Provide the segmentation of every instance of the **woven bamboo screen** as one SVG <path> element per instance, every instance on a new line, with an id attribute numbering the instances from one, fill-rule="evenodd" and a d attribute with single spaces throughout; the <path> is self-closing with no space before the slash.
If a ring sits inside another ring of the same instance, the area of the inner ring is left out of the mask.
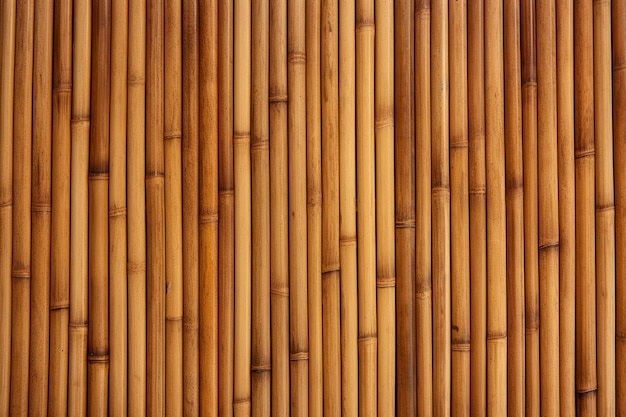
<path id="1" fill-rule="evenodd" d="M 160 416 L 281 417 L 626 416 L 626 0 L 2 0 L 0 14 L 0 416 Z"/>

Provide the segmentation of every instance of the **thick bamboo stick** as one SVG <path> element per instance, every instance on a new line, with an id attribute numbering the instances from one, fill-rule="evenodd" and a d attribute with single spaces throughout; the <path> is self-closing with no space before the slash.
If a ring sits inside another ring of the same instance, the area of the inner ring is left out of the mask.
<path id="1" fill-rule="evenodd" d="M 28 412 L 29 378 L 30 301 L 31 283 L 31 174 L 32 128 L 33 31 L 34 21 L 34 1 L 19 2 L 16 9 L 15 68 L 13 114 L 13 205 L 12 220 L 13 226 L 11 288 L 12 303 L 11 322 L 11 378 L 10 415 L 26 416 Z"/>
<path id="2" fill-rule="evenodd" d="M 470 343 L 471 347 L 470 360 L 470 413 L 472 417 L 480 417 L 486 415 L 486 382 L 487 355 L 486 351 L 487 329 L 487 303 L 486 224 L 486 176 L 485 143 L 484 36 L 484 2 L 480 0 L 468 2 L 468 48 L 471 52 L 468 56 L 468 94 L 469 178 L 470 210 L 470 275 L 471 279 L 470 292 L 471 315 L 470 322 Z"/>
<path id="3" fill-rule="evenodd" d="M 32 233 L 31 237 L 32 287 L 30 299 L 30 321 L 31 319 L 28 410 L 30 416 L 39 416 L 47 414 L 48 400 L 49 350 L 49 325 L 51 226 L 51 169 L 52 121 L 52 82 L 53 18 L 54 6 L 52 1 L 38 1 L 35 5 L 35 18 L 33 73 L 33 104 L 32 167 L 31 223 Z"/>
<path id="4" fill-rule="evenodd" d="M 596 302 L 595 269 L 595 188 L 594 184 L 595 164 L 593 59 L 593 2 L 589 0 L 582 0 L 575 3 L 574 12 L 575 124 L 575 154 L 576 244 L 576 412 L 579 417 L 596 416 L 597 377 L 596 370 Z"/>
<path id="5" fill-rule="evenodd" d="M 449 32 L 450 98 L 450 168 L 451 206 L 451 293 L 451 411 L 452 415 L 469 417 L 470 413 L 470 281 L 469 200 L 469 188 L 468 112 L 467 65 L 467 1 L 455 1 L 449 4 L 449 27 L 454 29 Z"/>
<path id="6" fill-rule="evenodd" d="M 336 0 L 321 1 L 321 50 L 322 102 L 321 106 L 322 124 L 322 230 L 321 251 L 323 338 L 323 412 L 325 416 L 341 416 L 341 360 L 340 285 L 339 188 L 340 184 L 339 171 L 339 74 L 338 70 L 339 58 L 338 12 L 339 6 Z"/>
<path id="7" fill-rule="evenodd" d="M 164 187 L 164 143 L 163 139 L 164 123 L 164 93 L 164 0 L 149 0 L 147 3 L 146 58 L 146 216 L 147 232 L 146 236 L 147 248 L 147 398 L 147 415 L 152 416 L 163 416 L 165 412 L 165 286 L 165 238 Z"/>
<path id="8" fill-rule="evenodd" d="M 431 262 L 431 98 L 430 59 L 430 0 L 421 0 L 416 4 L 415 41 L 415 91 L 416 171 L 416 295 L 417 381 L 417 417 L 431 417 L 433 412 L 433 360 L 432 299 Z"/>
<path id="9" fill-rule="evenodd" d="M 524 193 L 522 127 L 521 67 L 520 40 L 520 2 L 505 2 L 504 11 L 505 108 L 506 223 L 507 307 L 507 331 L 508 335 L 507 358 L 507 416 L 525 416 L 525 367 L 524 280 Z"/>
<path id="10" fill-rule="evenodd" d="M 129 1 L 128 18 L 128 35 L 129 47 L 128 64 L 127 91 L 128 95 L 127 134 L 127 181 L 128 231 L 127 247 L 128 265 L 127 269 L 128 291 L 128 417 L 144 416 L 146 410 L 146 250 L 145 171 L 145 57 L 146 35 L 146 15 L 145 0 Z"/>
<path id="11" fill-rule="evenodd" d="M 70 265 L 70 297 L 69 344 L 68 416 L 74 417 L 85 416 L 87 412 L 87 349 L 88 315 L 88 262 L 89 258 L 88 209 L 89 205 L 88 194 L 90 110 L 90 91 L 92 22 L 91 2 L 77 2 L 74 8 L 73 35 L 71 147 L 71 176 Z"/>

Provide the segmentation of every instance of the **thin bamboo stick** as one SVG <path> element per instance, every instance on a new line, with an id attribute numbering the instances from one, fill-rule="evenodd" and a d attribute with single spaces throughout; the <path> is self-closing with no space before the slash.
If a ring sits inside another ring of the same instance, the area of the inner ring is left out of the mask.
<path id="1" fill-rule="evenodd" d="M 455 28 L 449 32 L 450 98 L 450 170 L 451 204 L 451 246 L 451 306 L 451 411 L 452 415 L 469 417 L 470 411 L 470 264 L 468 170 L 469 159 L 468 140 L 468 101 L 467 78 L 467 1 L 455 1 L 449 4 L 449 27 Z"/>
<path id="2" fill-rule="evenodd" d="M 288 221 L 289 216 L 288 183 L 288 168 L 287 105 L 288 101 L 287 78 L 287 12 L 285 0 L 271 0 L 269 14 L 269 113 L 270 133 L 270 217 L 271 229 L 270 233 L 271 337 L 271 409 L 273 417 L 289 415 L 290 388 L 289 383 L 289 272 Z"/>
<path id="3" fill-rule="evenodd" d="M 585 1 L 576 1 L 574 8 L 575 118 L 575 138 L 576 230 L 576 357 L 576 414 L 582 417 L 596 416 L 597 379 L 596 374 L 596 306 L 595 267 L 595 190 L 594 183 L 595 161 L 594 124 L 593 48 L 593 4 L 591 0 Z"/>
<path id="4" fill-rule="evenodd" d="M 505 2 L 504 11 L 505 108 L 506 222 L 507 308 L 507 331 L 508 335 L 507 358 L 507 406 L 508 416 L 525 416 L 525 365 L 524 278 L 524 194 L 522 126 L 521 68 L 520 39 L 520 2 Z"/>
<path id="5" fill-rule="evenodd" d="M 321 1 L 321 36 L 322 114 L 322 230 L 321 251 L 323 338 L 323 412 L 324 416 L 341 416 L 341 358 L 340 287 L 339 184 L 339 78 L 338 67 L 339 51 L 338 18 L 339 6 L 336 0 Z"/>
<path id="6" fill-rule="evenodd" d="M 537 149 L 537 93 L 535 0 L 524 0 L 521 5 L 521 23 L 522 27 L 521 44 L 522 74 L 522 93 L 523 175 L 524 187 L 523 191 L 524 209 L 524 277 L 526 349 L 525 358 L 525 412 L 528 417 L 539 417 L 540 413 L 539 314 L 538 225 L 538 192 Z"/>
<path id="7" fill-rule="evenodd" d="M 67 416 L 68 374 L 68 336 L 70 292 L 70 189 L 71 139 L 70 135 L 72 76 L 72 2 L 68 0 L 55 2 L 54 13 L 52 88 L 52 167 L 51 235 L 55 240 L 51 242 L 50 299 L 50 353 L 48 392 L 48 416 Z"/>
<path id="8" fill-rule="evenodd" d="M 485 110 L 486 118 L 486 149 L 487 195 L 487 216 L 489 220 L 487 231 L 487 308 L 488 312 L 487 323 L 487 415 L 505 415 L 507 411 L 507 361 L 506 265 L 503 261 L 506 257 L 506 231 L 505 188 L 504 111 L 503 42 L 502 0 L 486 0 L 485 5 L 485 95 L 487 97 Z"/>
<path id="9" fill-rule="evenodd" d="M 33 99 L 32 174 L 31 238 L 32 286 L 30 301 L 30 318 L 31 322 L 28 409 L 29 415 L 36 416 L 46 415 L 48 402 L 49 346 L 49 324 L 51 229 L 51 156 L 52 134 L 52 82 L 53 18 L 54 6 L 52 1 L 38 1 L 35 5 L 35 18 L 33 73 Z"/>
<path id="10" fill-rule="evenodd" d="M 484 36 L 484 2 L 480 0 L 468 2 L 468 48 L 471 52 L 468 56 L 468 101 L 469 171 L 470 217 L 470 275 L 471 279 L 470 292 L 471 315 L 470 322 L 470 343 L 471 347 L 470 360 L 470 413 L 472 417 L 481 417 L 486 415 L 487 397 L 486 378 L 487 356 L 486 350 L 487 330 L 487 305 L 486 222 L 486 176 L 485 141 Z"/>
<path id="11" fill-rule="evenodd" d="M 74 9 L 73 36 L 71 147 L 71 171 L 70 268 L 70 297 L 69 344 L 68 416 L 75 417 L 87 415 L 87 374 L 88 298 L 89 257 L 88 212 L 89 203 L 88 196 L 90 109 L 92 15 L 91 2 L 77 2 Z"/>
<path id="12" fill-rule="evenodd" d="M 34 4 L 32 0 L 17 3 L 16 14 L 14 99 L 13 106 L 14 123 L 13 138 L 13 216 L 12 267 L 11 274 L 12 278 L 11 347 L 11 379 L 10 412 L 11 416 L 24 416 L 28 415 L 29 375 L 30 303 L 31 281 L 31 175 L 33 87 L 33 44 Z"/>
<path id="13" fill-rule="evenodd" d="M 128 416 L 133 417 L 144 416 L 146 411 L 146 260 L 145 161 L 145 57 L 146 35 L 146 9 L 144 0 L 129 2 L 128 17 L 129 26 L 128 31 L 129 50 L 133 52 L 128 55 L 128 70 L 127 161 L 128 249 L 128 265 L 127 269 L 128 291 Z"/>
<path id="14" fill-rule="evenodd" d="M 430 0 L 421 0 L 416 4 L 415 43 L 415 85 L 416 173 L 416 293 L 417 380 L 417 417 L 431 417 L 433 412 L 433 374 L 432 351 L 433 347 L 432 310 L 431 248 L 431 112 L 430 47 Z"/>
<path id="15" fill-rule="evenodd" d="M 163 138 L 164 124 L 163 120 L 164 112 L 163 94 L 164 90 L 164 0 L 148 0 L 147 5 L 146 58 L 146 174 L 147 266 L 147 415 L 152 416 L 163 416 L 165 412 L 165 257 L 164 170 L 164 143 Z"/>

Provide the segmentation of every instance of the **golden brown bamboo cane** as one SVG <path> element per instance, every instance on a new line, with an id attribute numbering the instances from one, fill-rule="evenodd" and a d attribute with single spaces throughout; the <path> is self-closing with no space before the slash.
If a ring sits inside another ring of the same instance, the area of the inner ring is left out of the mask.
<path id="1" fill-rule="evenodd" d="M 235 269 L 234 238 L 234 182 L 233 159 L 233 44 L 233 1 L 218 1 L 218 100 L 219 106 L 218 115 L 219 133 L 218 154 L 219 219 L 218 232 L 219 236 L 218 283 L 219 328 L 218 411 L 221 416 L 229 417 L 233 416 L 234 346 L 235 283 L 234 274 Z"/>
<path id="2" fill-rule="evenodd" d="M 520 2 L 505 2 L 504 9 L 505 111 L 506 220 L 507 310 L 507 331 L 508 335 L 507 358 L 507 416 L 525 416 L 525 360 L 524 288 L 524 229 L 523 182 L 522 108 L 521 87 L 520 20 Z"/>
<path id="3" fill-rule="evenodd" d="M 506 257 L 506 217 L 505 206 L 504 103 L 503 58 L 503 29 L 502 10 L 503 2 L 499 0 L 486 0 L 485 5 L 485 87 L 486 141 L 487 203 L 487 216 L 489 220 L 487 231 L 487 308 L 488 312 L 487 323 L 487 415 L 505 415 L 507 411 L 507 361 L 506 265 L 503 261 Z"/>
<path id="4" fill-rule="evenodd" d="M 50 292 L 51 172 L 52 116 L 52 98 L 53 2 L 49 0 L 35 2 L 35 20 L 33 71 L 33 106 L 32 167 L 31 224 L 32 232 L 31 239 L 32 287 L 30 299 L 30 321 L 31 319 L 28 409 L 29 415 L 38 416 L 47 414 L 48 398 L 49 346 L 49 308 Z"/>
<path id="5" fill-rule="evenodd" d="M 339 9 L 339 157 L 339 204 L 340 216 L 339 225 L 341 280 L 340 296 L 341 300 L 341 352 L 342 416 L 358 416 L 358 344 L 357 265 L 356 194 L 355 101 L 355 0 L 340 0 Z"/>
<path id="6" fill-rule="evenodd" d="M 470 275 L 471 279 L 470 292 L 471 315 L 470 322 L 470 343 L 471 347 L 470 360 L 470 413 L 472 417 L 480 417 L 486 415 L 487 409 L 486 376 L 487 358 L 486 349 L 487 309 L 486 220 L 486 182 L 485 137 L 484 40 L 484 1 L 474 0 L 468 3 L 468 51 L 472 51 L 468 56 L 468 92 L 469 180 L 470 208 Z"/>
<path id="7" fill-rule="evenodd" d="M 273 417 L 289 415 L 289 295 L 288 194 L 287 82 L 287 13 L 285 0 L 271 0 L 269 7 L 269 86 L 270 160 L 270 218 L 271 228 L 270 232 L 271 338 L 271 409 Z"/>
<path id="8" fill-rule="evenodd" d="M 430 52 L 430 0 L 421 0 L 416 4 L 415 41 L 415 89 L 416 169 L 416 308 L 417 368 L 417 417 L 431 417 L 433 412 L 433 377 L 432 351 L 433 347 L 432 310 L 431 248 L 431 107 Z"/>
<path id="9" fill-rule="evenodd" d="M 183 270 L 183 416 L 199 416 L 199 293 L 199 269 L 198 256 L 199 252 L 198 191 L 199 180 L 198 173 L 198 50 L 198 15 L 197 0 L 183 0 L 182 51 L 183 55 L 182 70 L 183 74 L 182 85 L 182 111 L 182 190 L 183 194 L 182 209 L 183 250 L 182 254 Z"/>
<path id="10" fill-rule="evenodd" d="M 556 59 L 557 77 L 557 124 L 559 221 L 559 273 L 560 277 L 559 290 L 559 305 L 560 313 L 559 322 L 560 402 L 560 412 L 562 416 L 575 415 L 575 409 L 575 220 L 574 111 L 573 0 L 556 0 L 557 23 L 556 28 L 557 55 Z"/>
<path id="11" fill-rule="evenodd" d="M 31 286 L 31 178 L 32 128 L 33 33 L 34 19 L 34 0 L 28 0 L 17 3 L 16 14 L 14 99 L 13 108 L 14 119 L 13 142 L 13 215 L 12 267 L 11 274 L 12 278 L 11 349 L 11 379 L 10 412 L 11 416 L 26 416 L 28 412 L 29 380 L 30 298 Z"/>
<path id="12" fill-rule="evenodd" d="M 252 15 L 256 16 L 252 23 L 252 37 L 255 41 L 252 45 L 252 121 L 251 125 L 252 213 L 252 334 L 251 373 L 252 416 L 269 417 L 271 412 L 271 357 L 270 334 L 270 185 L 269 158 L 269 0 L 252 0 Z"/>
<path id="13" fill-rule="evenodd" d="M 321 49 L 322 103 L 321 107 L 322 115 L 322 230 L 321 251 L 323 335 L 323 413 L 326 416 L 341 416 L 341 396 L 340 291 L 339 186 L 339 111 L 338 34 L 338 2 L 334 0 L 321 1 Z"/>
<path id="14" fill-rule="evenodd" d="M 146 173 L 147 267 L 147 416 L 163 416 L 165 412 L 165 249 L 164 178 L 164 144 L 163 137 L 164 125 L 163 121 L 164 111 L 163 95 L 164 91 L 164 4 L 163 0 L 149 0 L 147 4 L 146 59 Z"/>
<path id="15" fill-rule="evenodd" d="M 468 173 L 469 154 L 468 147 L 468 101 L 467 78 L 467 1 L 455 1 L 449 4 L 449 27 L 454 29 L 449 31 L 450 101 L 450 170 L 451 204 L 451 278 L 451 414 L 455 416 L 470 416 L 470 282 L 469 255 L 470 255 Z"/>
<path id="16" fill-rule="evenodd" d="M 128 70 L 127 159 L 128 247 L 128 287 L 128 413 L 130 417 L 144 416 L 146 411 L 146 238 L 145 183 L 145 77 L 146 15 L 145 0 L 129 2 L 128 18 L 129 28 L 128 39 L 129 43 Z"/>
<path id="17" fill-rule="evenodd" d="M 165 255 L 166 259 L 165 272 L 166 287 L 165 304 L 165 353 L 165 412 L 167 416 L 181 416 L 183 408 L 183 347 L 183 283 L 182 200 L 182 20 L 182 0 L 174 0 L 165 2 L 164 32 L 164 45 L 167 56 L 164 63 L 164 110 L 163 127 L 165 170 Z"/>
<path id="18" fill-rule="evenodd" d="M 596 374 L 596 307 L 595 264 L 595 190 L 594 181 L 595 167 L 593 61 L 593 2 L 589 0 L 578 0 L 574 7 L 574 73 L 575 87 L 575 158 L 576 240 L 576 358 L 576 414 L 581 417 L 596 416 L 597 379 Z"/>
<path id="19" fill-rule="evenodd" d="M 611 2 L 593 1 L 593 54 L 595 133 L 596 166 L 595 178 L 596 186 L 595 190 L 596 250 L 596 301 L 597 327 L 596 331 L 598 392 L 597 403 L 597 415 L 601 417 L 614 416 L 616 411 L 615 370 L 615 218 L 614 193 L 613 157 L 612 92 L 611 19 Z"/>
<path id="20" fill-rule="evenodd" d="M 88 245 L 88 208 L 89 142 L 90 120 L 90 91 L 92 20 L 91 2 L 77 2 L 74 7 L 73 38 L 71 146 L 71 176 L 70 263 L 70 297 L 69 344 L 68 416 L 74 417 L 85 416 L 87 412 L 87 368 L 88 306 L 88 262 L 89 258 Z"/>
<path id="21" fill-rule="evenodd" d="M 289 0 L 287 20 L 288 42 L 288 118 L 289 222 L 289 235 L 290 325 L 290 366 L 291 414 L 306 417 L 309 411 L 308 397 L 309 371 L 309 352 L 307 292 L 307 170 L 306 122 L 307 102 L 305 31 L 305 0 Z"/>
<path id="22" fill-rule="evenodd" d="M 538 259 L 538 199 L 537 154 L 537 100 L 535 0 L 524 0 L 521 4 L 521 26 L 522 93 L 523 175 L 524 187 L 523 191 L 524 209 L 524 281 L 525 309 L 525 412 L 528 417 L 539 417 L 540 413 L 539 344 L 539 282 Z"/>
<path id="23" fill-rule="evenodd" d="M 394 64 L 395 168 L 395 228 L 396 262 L 396 361 L 400 366 L 396 366 L 397 414 L 414 417 L 416 410 L 416 353 L 414 320 L 415 316 L 415 194 L 414 159 L 415 155 L 414 128 L 414 58 L 413 54 L 414 36 L 414 3 L 404 0 L 395 2 L 394 31 L 395 60 Z"/>

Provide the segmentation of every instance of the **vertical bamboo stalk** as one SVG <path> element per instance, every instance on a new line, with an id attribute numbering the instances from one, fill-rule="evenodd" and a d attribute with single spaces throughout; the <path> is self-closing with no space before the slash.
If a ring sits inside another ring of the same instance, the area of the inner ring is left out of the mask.
<path id="1" fill-rule="evenodd" d="M 128 416 L 133 417 L 145 416 L 146 410 L 146 257 L 145 152 L 145 90 L 146 5 L 145 0 L 129 1 L 128 18 L 128 37 L 129 45 L 128 64 L 127 91 L 128 95 L 127 134 L 127 184 L 128 230 L 127 248 L 128 264 L 127 271 L 128 287 Z"/>
<path id="2" fill-rule="evenodd" d="M 450 175 L 451 197 L 451 234 L 450 239 L 453 243 L 451 249 L 451 373 L 451 415 L 469 417 L 470 413 L 470 256 L 468 172 L 469 157 L 468 140 L 467 40 L 467 1 L 455 1 L 449 4 L 449 27 L 454 29 L 449 31 L 450 99 Z"/>
<path id="3" fill-rule="evenodd" d="M 582 417 L 596 416 L 597 379 L 596 374 L 596 319 L 595 254 L 595 197 L 594 176 L 595 172 L 593 54 L 593 2 L 589 0 L 576 1 L 574 8 L 575 114 L 575 154 L 576 244 L 576 394 L 576 414 Z"/>
<path id="4" fill-rule="evenodd" d="M 486 140 L 487 202 L 487 216 L 489 220 L 489 226 L 487 230 L 487 308 L 488 312 L 487 323 L 487 414 L 492 415 L 505 415 L 507 411 L 507 361 L 506 266 L 506 227 L 505 196 L 504 111 L 503 46 L 503 2 L 499 0 L 486 0 L 485 6 L 485 88 Z"/>
<path id="5" fill-rule="evenodd" d="M 29 378 L 30 298 L 31 286 L 31 178 L 32 128 L 32 114 L 33 44 L 34 4 L 33 0 L 18 2 L 16 13 L 15 76 L 14 82 L 13 123 L 13 212 L 12 271 L 11 354 L 11 376 L 10 415 L 25 416 L 28 412 Z"/>
<path id="6" fill-rule="evenodd" d="M 339 77 L 338 68 L 339 60 L 338 11 L 338 2 L 334 0 L 321 1 L 321 48 L 322 102 L 321 106 L 322 116 L 322 231 L 321 250 L 323 335 L 323 415 L 328 416 L 341 416 L 341 396 L 340 289 L 339 184 Z"/>
<path id="7" fill-rule="evenodd" d="M 416 4 L 415 41 L 415 87 L 416 173 L 416 300 L 417 372 L 417 417 L 431 417 L 433 412 L 433 366 L 432 362 L 433 336 L 432 322 L 431 237 L 431 111 L 430 46 L 430 0 L 421 0 Z"/>
<path id="8" fill-rule="evenodd" d="M 52 83 L 53 17 L 54 6 L 51 0 L 36 2 L 35 7 L 34 57 L 33 62 L 33 97 L 32 176 L 31 237 L 32 287 L 30 299 L 30 316 L 31 320 L 28 409 L 29 415 L 36 416 L 46 415 L 48 403 L 49 347 L 49 307 L 50 293 L 51 171 L 52 119 Z"/>
<path id="9" fill-rule="evenodd" d="M 55 237 L 51 245 L 50 298 L 50 354 L 48 392 L 48 414 L 55 417 L 67 415 L 68 385 L 68 345 L 70 290 L 70 188 L 71 140 L 70 134 L 72 78 L 72 2 L 68 0 L 55 2 L 54 12 L 52 102 L 52 177 L 51 236 Z"/>
<path id="10" fill-rule="evenodd" d="M 484 1 L 475 0 L 468 3 L 468 51 L 472 51 L 468 56 L 468 102 L 470 111 L 468 111 L 469 159 L 470 229 L 470 275 L 471 279 L 470 294 L 471 313 L 470 322 L 470 343 L 471 347 L 470 360 L 470 413 L 472 417 L 480 417 L 486 415 L 487 397 L 486 377 L 487 357 L 486 349 L 487 331 L 487 286 L 486 241 L 487 235 L 486 208 L 485 113 L 484 44 Z"/>
<path id="11" fill-rule="evenodd" d="M 91 2 L 76 2 L 74 9 L 73 34 L 71 148 L 71 201 L 70 210 L 71 214 L 70 225 L 70 297 L 69 344 L 68 417 L 86 416 L 87 411 L 87 365 L 88 321 L 88 294 L 89 260 L 88 243 L 89 239 L 88 210 L 89 206 L 88 193 L 89 160 L 90 102 L 92 18 Z"/>
<path id="12" fill-rule="evenodd" d="M 165 255 L 164 174 L 164 143 L 163 138 L 164 124 L 163 120 L 164 112 L 163 94 L 164 90 L 164 0 L 149 0 L 147 4 L 146 59 L 146 167 L 147 272 L 147 414 L 152 417 L 165 415 Z"/>

